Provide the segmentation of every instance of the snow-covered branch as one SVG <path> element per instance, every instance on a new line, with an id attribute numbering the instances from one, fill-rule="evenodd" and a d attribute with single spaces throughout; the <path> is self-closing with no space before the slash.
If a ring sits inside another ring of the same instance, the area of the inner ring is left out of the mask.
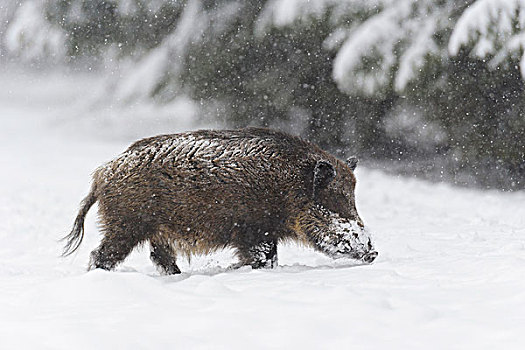
<path id="1" fill-rule="evenodd" d="M 66 52 L 64 43 L 66 39 L 65 33 L 57 26 L 50 23 L 43 14 L 45 13 L 45 1 L 41 0 L 33 0 L 22 3 L 15 13 L 14 17 L 8 26 L 5 35 L 4 42 L 8 51 L 27 61 L 35 60 L 43 57 L 47 57 L 53 60 L 59 60 L 63 59 Z"/>
<path id="2" fill-rule="evenodd" d="M 462 47 L 470 47 L 472 55 L 479 58 L 492 58 L 489 63 L 493 68 L 499 65 L 510 56 L 521 55 L 525 47 L 525 36 L 523 32 L 525 25 L 525 0 L 478 0 L 465 10 L 455 26 L 449 42 L 448 49 L 451 55 L 457 55 Z M 525 79 L 525 57 L 521 56 L 521 73 Z"/>

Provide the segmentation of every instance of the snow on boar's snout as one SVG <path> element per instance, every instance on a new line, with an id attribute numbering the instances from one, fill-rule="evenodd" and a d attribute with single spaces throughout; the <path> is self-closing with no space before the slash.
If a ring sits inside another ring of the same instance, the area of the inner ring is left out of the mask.
<path id="1" fill-rule="evenodd" d="M 323 235 L 318 236 L 316 243 L 320 250 L 324 252 L 328 255 L 335 258 L 344 257 L 362 260 L 367 263 L 373 262 L 378 254 L 373 248 L 370 235 L 360 222 L 341 218 L 338 214 L 332 213 L 328 213 L 331 222 Z"/>
<path id="2" fill-rule="evenodd" d="M 94 173 L 91 191 L 84 200 L 67 240 L 64 255 L 70 254 L 78 248 L 84 236 L 84 219 L 91 206 L 97 202 L 103 238 L 99 247 L 92 252 L 90 268 L 114 269 L 139 244 L 150 243 L 152 260 L 165 274 L 181 273 L 176 263 L 177 255 L 205 254 L 217 249 L 232 247 L 240 261 L 236 266 L 249 265 L 255 268 L 275 267 L 277 263 L 277 244 L 282 241 L 298 241 L 305 243 L 334 258 L 345 257 L 371 262 L 377 255 L 355 207 L 354 190 L 356 182 L 353 172 L 358 160 L 352 157 L 345 162 L 337 159 L 314 144 L 287 134 L 266 129 L 248 128 L 239 130 L 206 130 L 170 135 L 162 135 L 137 141 L 118 157 L 98 168 Z"/>
<path id="3" fill-rule="evenodd" d="M 312 206 L 306 208 L 296 220 L 296 231 L 302 231 L 304 238 L 316 249 L 333 258 L 350 258 L 369 263 L 373 262 L 378 254 L 374 249 L 370 235 L 358 214 L 355 204 L 355 177 L 353 173 L 357 164 L 357 160 L 354 156 L 347 160 L 346 164 L 338 160 L 322 160 L 317 162 L 314 172 Z"/>

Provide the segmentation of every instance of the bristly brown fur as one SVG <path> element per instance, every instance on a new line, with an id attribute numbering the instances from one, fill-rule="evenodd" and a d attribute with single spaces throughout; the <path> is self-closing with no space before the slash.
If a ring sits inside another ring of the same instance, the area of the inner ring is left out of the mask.
<path id="1" fill-rule="evenodd" d="M 66 238 L 65 256 L 75 251 L 82 241 L 84 217 L 91 206 L 98 200 L 100 221 L 104 236 L 100 245 L 92 254 L 91 267 L 111 269 L 125 258 L 136 245 L 149 241 L 152 249 L 152 259 L 165 273 L 180 273 L 175 263 L 176 251 L 186 255 L 209 252 L 226 247 L 235 247 L 241 263 L 261 267 L 276 264 L 276 244 L 282 240 L 294 240 L 309 244 L 308 230 L 301 226 L 312 220 L 312 225 L 323 225 L 319 212 L 315 209 L 319 204 L 345 218 L 360 221 L 354 202 L 355 177 L 346 164 L 305 140 L 279 132 L 257 127 L 238 130 L 206 130 L 170 135 L 162 135 L 141 140 L 132 145 L 118 157 L 95 171 L 92 190 L 83 202 L 72 231 Z M 324 186 L 314 190 L 314 172 L 319 161 L 334 168 L 329 180 L 318 182 Z"/>

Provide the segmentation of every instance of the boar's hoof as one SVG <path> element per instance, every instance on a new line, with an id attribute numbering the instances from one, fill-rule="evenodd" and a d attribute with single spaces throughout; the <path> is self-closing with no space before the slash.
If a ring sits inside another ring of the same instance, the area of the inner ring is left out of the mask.
<path id="1" fill-rule="evenodd" d="M 238 253 L 240 260 L 240 265 L 250 265 L 253 269 L 268 268 L 273 268 L 277 266 L 277 243 L 272 241 L 264 241 L 252 246 L 245 248 L 239 248 Z"/>
<path id="2" fill-rule="evenodd" d="M 378 253 L 374 251 L 369 253 L 364 256 L 363 256 L 362 260 L 367 263 L 371 263 L 375 260 L 378 255 Z"/>
<path id="3" fill-rule="evenodd" d="M 150 240 L 151 248 L 150 258 L 153 262 L 158 268 L 161 272 L 167 275 L 179 274 L 182 272 L 179 268 L 176 263 L 176 256 L 174 251 L 169 245 L 165 244 L 161 244 L 154 240 Z"/>

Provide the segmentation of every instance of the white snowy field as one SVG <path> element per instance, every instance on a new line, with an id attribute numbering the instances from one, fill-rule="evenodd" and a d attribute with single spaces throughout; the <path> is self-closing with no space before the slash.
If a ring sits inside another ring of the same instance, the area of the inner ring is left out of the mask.
<path id="1" fill-rule="evenodd" d="M 62 78 L 55 76 L 32 79 L 14 74 L 2 74 L 0 78 L 0 343 L 0 349 L 347 349 L 525 349 L 525 193 L 505 193 L 464 189 L 385 175 L 365 168 L 358 168 L 357 204 L 360 214 L 373 233 L 380 256 L 371 266 L 355 266 L 349 261 L 334 261 L 310 250 L 295 246 L 279 247 L 280 266 L 274 270 L 224 269 L 233 260 L 228 250 L 180 264 L 185 273 L 178 276 L 160 276 L 149 261 L 147 249 L 135 251 L 114 273 L 97 270 L 86 272 L 89 252 L 98 245 L 95 206 L 88 215 L 85 240 L 78 253 L 70 258 L 59 258 L 62 246 L 57 240 L 69 232 L 80 201 L 88 191 L 91 171 L 126 148 L 131 140 L 106 137 L 115 129 L 94 118 L 99 126 L 87 128 L 88 123 L 74 122 L 73 106 L 90 94 L 95 82 L 79 77 Z M 140 134 L 145 128 L 131 120 L 124 126 Z"/>

